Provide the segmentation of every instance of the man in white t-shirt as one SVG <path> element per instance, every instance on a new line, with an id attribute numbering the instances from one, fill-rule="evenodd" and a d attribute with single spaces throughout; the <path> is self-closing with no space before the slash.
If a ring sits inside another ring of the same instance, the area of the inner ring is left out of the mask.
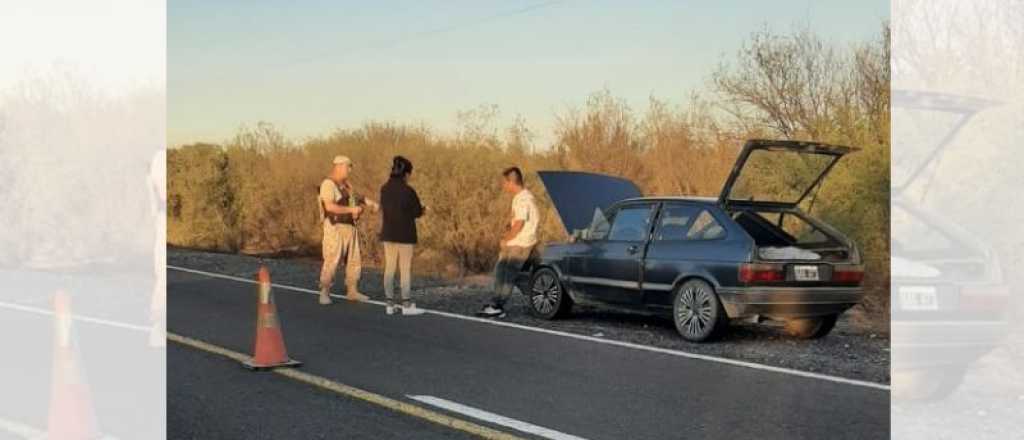
<path id="1" fill-rule="evenodd" d="M 515 280 L 528 259 L 533 248 L 537 242 L 537 230 L 539 223 L 539 212 L 531 192 L 524 187 L 522 171 L 516 166 L 503 170 L 502 187 L 504 191 L 514 195 L 512 203 L 512 214 L 500 243 L 500 252 L 494 271 L 494 294 L 492 304 L 486 306 L 477 313 L 482 316 L 501 318 L 505 316 L 504 306 L 512 294 Z"/>

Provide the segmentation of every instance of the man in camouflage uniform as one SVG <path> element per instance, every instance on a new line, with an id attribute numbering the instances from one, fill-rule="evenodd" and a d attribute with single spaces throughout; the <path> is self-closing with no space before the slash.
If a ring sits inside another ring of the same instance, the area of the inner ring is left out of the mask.
<path id="1" fill-rule="evenodd" d="M 346 156 L 336 156 L 333 161 L 333 167 L 329 177 L 321 182 L 319 193 L 323 232 L 322 252 L 324 260 L 320 276 L 320 291 L 319 302 L 324 305 L 331 304 L 330 291 L 339 263 L 345 258 L 347 298 L 356 301 L 366 301 L 369 297 L 359 292 L 358 286 L 361 270 L 361 259 L 358 233 L 355 224 L 363 212 L 365 206 L 369 206 L 375 213 L 379 209 L 379 205 L 373 201 L 363 197 L 355 195 L 348 180 L 352 167 L 352 161 Z"/>

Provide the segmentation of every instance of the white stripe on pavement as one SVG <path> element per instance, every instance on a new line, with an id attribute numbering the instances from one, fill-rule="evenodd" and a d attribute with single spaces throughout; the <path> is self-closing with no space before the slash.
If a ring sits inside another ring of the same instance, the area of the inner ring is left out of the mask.
<path id="1" fill-rule="evenodd" d="M 553 440 L 587 440 L 583 438 L 557 431 L 475 408 L 455 402 L 431 396 L 419 395 L 409 395 L 408 398 L 452 412 L 460 414 L 493 424 L 513 429 L 540 437 Z"/>
<path id="2" fill-rule="evenodd" d="M 17 437 L 28 440 L 45 440 L 48 436 L 48 432 L 20 422 L 0 418 L 0 432 L 6 432 Z M 101 434 L 99 437 L 95 437 L 96 440 L 117 440 L 117 438 Z"/>
<path id="3" fill-rule="evenodd" d="M 450 318 L 477 322 L 486 324 L 506 327 L 604 344 L 693 359 L 697 359 L 712 362 L 808 378 L 842 384 L 876 389 L 890 392 L 890 386 L 885 384 L 804 371 L 714 356 L 693 353 L 589 336 L 507 322 L 469 316 L 429 309 L 423 309 L 427 313 Z M 258 284 L 256 280 L 176 266 L 168 265 L 168 269 L 218 278 L 253 284 Z M 316 290 L 280 284 L 272 283 L 272 287 L 299 292 L 313 294 L 320 294 Z M 367 301 L 367 303 L 384 306 L 385 302 L 377 301 Z M 341 295 L 332 294 L 336 298 L 345 298 Z"/>
<path id="4" fill-rule="evenodd" d="M 45 438 L 47 433 L 43 431 L 22 423 L 0 418 L 0 432 L 6 432 L 17 437 L 30 440 L 41 439 Z"/>
<path id="5" fill-rule="evenodd" d="M 151 327 L 114 321 L 105 319 L 73 314 L 72 318 L 77 321 L 97 324 L 131 330 L 147 332 L 151 330 Z M 42 315 L 52 315 L 55 313 L 52 310 L 12 303 L 0 302 L 0 308 L 4 308 Z"/>

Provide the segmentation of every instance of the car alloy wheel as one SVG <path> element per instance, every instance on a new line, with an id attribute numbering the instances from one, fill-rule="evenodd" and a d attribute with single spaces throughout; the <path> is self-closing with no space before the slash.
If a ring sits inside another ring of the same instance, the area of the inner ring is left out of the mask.
<path id="1" fill-rule="evenodd" d="M 561 289 L 551 273 L 545 272 L 538 275 L 534 282 L 531 290 L 533 294 L 531 300 L 535 309 L 542 314 L 550 314 L 556 307 L 561 293 Z"/>
<path id="2" fill-rule="evenodd" d="M 542 268 L 535 273 L 530 284 L 530 310 L 537 316 L 547 319 L 552 319 L 565 313 L 568 309 L 571 300 L 565 293 L 556 273 L 550 269 L 546 268 Z"/>
<path id="3" fill-rule="evenodd" d="M 678 288 L 674 308 L 674 319 L 677 330 L 685 339 L 696 342 L 701 342 L 713 338 L 721 328 L 726 319 L 717 297 L 711 286 L 700 280 L 690 280 Z"/>

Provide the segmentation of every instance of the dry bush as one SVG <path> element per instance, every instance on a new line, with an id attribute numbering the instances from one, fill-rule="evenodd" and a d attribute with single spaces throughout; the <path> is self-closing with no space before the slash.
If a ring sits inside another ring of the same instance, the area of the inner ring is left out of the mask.
<path id="1" fill-rule="evenodd" d="M 0 266 L 70 269 L 88 264 L 125 263 L 113 260 L 122 255 L 144 255 L 152 252 L 154 222 L 150 210 L 149 163 L 164 140 L 164 96 L 157 90 L 137 89 L 123 95 L 114 95 L 93 86 L 69 68 L 58 68 L 22 81 L 0 92 L 0 205 L 4 206 L 0 219 Z"/>

